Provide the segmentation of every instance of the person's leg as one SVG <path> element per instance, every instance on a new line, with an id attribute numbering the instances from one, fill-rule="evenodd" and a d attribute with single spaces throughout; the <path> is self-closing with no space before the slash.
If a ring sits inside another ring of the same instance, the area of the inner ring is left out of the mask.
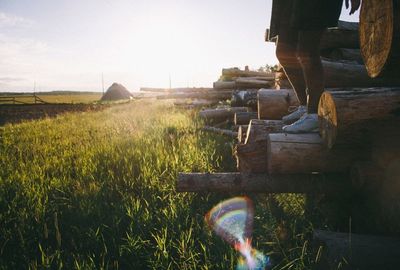
<path id="1" fill-rule="evenodd" d="M 298 40 L 298 31 L 292 29 L 288 24 L 280 28 L 277 44 L 276 51 L 276 55 L 285 72 L 285 73 L 295 92 L 299 101 L 300 105 L 307 106 L 306 84 L 301 65 L 297 56 Z"/>
<path id="2" fill-rule="evenodd" d="M 318 132 L 318 116 L 317 114 L 319 99 L 324 89 L 323 69 L 320 57 L 319 48 L 320 41 L 324 30 L 309 30 L 305 31 L 300 31 L 298 40 L 297 55 L 298 59 L 301 64 L 307 88 L 308 99 L 307 102 L 307 114 L 303 115 L 303 117 L 291 125 L 285 126 L 283 127 L 283 131 L 289 133 L 299 133 Z"/>
<path id="3" fill-rule="evenodd" d="M 320 55 L 320 51 L 319 47 L 321 38 L 324 32 L 324 28 L 320 30 L 314 30 L 300 31 L 298 39 L 297 56 L 300 63 L 302 67 L 307 88 L 307 110 L 309 114 L 316 114 L 318 110 L 318 106 L 319 100 L 321 95 L 324 90 L 324 74 L 321 60 Z"/>

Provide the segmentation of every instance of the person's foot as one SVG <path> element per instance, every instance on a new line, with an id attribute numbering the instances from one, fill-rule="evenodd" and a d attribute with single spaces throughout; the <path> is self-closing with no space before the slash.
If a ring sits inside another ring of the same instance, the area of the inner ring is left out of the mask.
<path id="1" fill-rule="evenodd" d="M 288 133 L 311 133 L 318 132 L 319 130 L 318 114 L 309 114 L 305 113 L 299 120 L 294 123 L 290 125 L 287 125 L 283 127 L 283 132 Z"/>
<path id="2" fill-rule="evenodd" d="M 291 124 L 300 119 L 307 111 L 307 110 L 306 106 L 300 105 L 297 109 L 288 115 L 284 116 L 282 119 L 283 123 L 287 125 Z"/>

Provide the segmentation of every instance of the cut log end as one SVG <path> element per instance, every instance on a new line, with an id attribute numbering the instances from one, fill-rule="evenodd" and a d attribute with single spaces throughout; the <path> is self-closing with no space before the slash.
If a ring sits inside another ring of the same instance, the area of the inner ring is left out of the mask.
<path id="1" fill-rule="evenodd" d="M 319 123 L 319 127 L 320 133 L 325 143 L 328 148 L 332 148 L 334 144 L 336 138 L 337 130 L 337 115 L 336 106 L 334 100 L 329 92 L 324 92 L 321 97 L 318 109 Z"/>
<path id="2" fill-rule="evenodd" d="M 385 66 L 387 66 L 392 50 L 398 50 L 398 48 L 393 48 L 394 26 L 395 21 L 394 13 L 398 11 L 394 11 L 393 0 L 370 0 L 368 1 L 363 1 L 360 13 L 360 40 L 361 50 L 368 73 L 373 78 L 378 77 L 384 70 Z"/>

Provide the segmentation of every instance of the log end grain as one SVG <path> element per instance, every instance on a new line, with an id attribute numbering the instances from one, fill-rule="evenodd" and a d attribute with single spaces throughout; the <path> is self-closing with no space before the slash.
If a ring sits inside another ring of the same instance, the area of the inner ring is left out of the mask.
<path id="1" fill-rule="evenodd" d="M 360 13 L 360 39 L 361 51 L 369 76 L 373 78 L 378 77 L 383 71 L 387 65 L 391 54 L 393 50 L 398 50 L 398 48 L 393 48 L 394 24 L 393 0 L 370 0 L 368 1 L 363 1 Z"/>
<path id="2" fill-rule="evenodd" d="M 319 126 L 320 134 L 325 144 L 328 148 L 332 148 L 336 139 L 337 133 L 337 125 L 338 125 L 336 105 L 332 96 L 329 92 L 324 92 L 321 97 L 318 109 L 319 122 Z"/>

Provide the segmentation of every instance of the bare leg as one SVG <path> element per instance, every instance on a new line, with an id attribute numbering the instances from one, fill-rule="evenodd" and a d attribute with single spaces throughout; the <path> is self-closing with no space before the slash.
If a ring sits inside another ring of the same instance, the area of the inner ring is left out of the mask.
<path id="1" fill-rule="evenodd" d="M 286 26 L 281 28 L 277 44 L 276 53 L 277 57 L 285 72 L 292 86 L 296 93 L 298 99 L 301 105 L 305 106 L 307 105 L 306 84 L 303 73 L 302 68 L 296 53 L 298 45 L 298 31 L 291 29 L 290 26 Z"/>
<path id="2" fill-rule="evenodd" d="M 320 41 L 324 30 L 314 30 L 310 31 L 300 31 L 298 39 L 297 55 L 298 59 L 301 64 L 304 75 L 304 77 L 307 87 L 307 107 L 308 113 L 312 114 L 317 113 L 319 100 L 321 95 L 324 90 L 324 74 L 319 51 Z"/>

